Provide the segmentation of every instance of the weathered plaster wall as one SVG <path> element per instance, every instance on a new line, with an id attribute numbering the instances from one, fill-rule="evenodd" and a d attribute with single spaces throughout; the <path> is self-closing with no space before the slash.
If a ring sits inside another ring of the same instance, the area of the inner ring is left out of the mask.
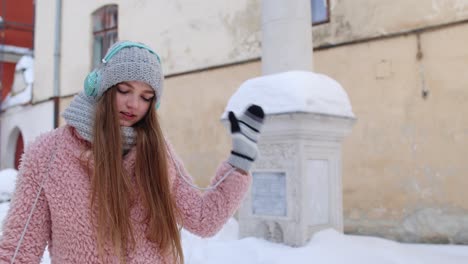
<path id="1" fill-rule="evenodd" d="M 367 234 L 376 234 L 407 241 L 431 241 L 468 243 L 468 209 L 466 189 L 468 185 L 466 158 L 468 154 L 468 124 L 464 122 L 468 107 L 466 103 L 468 97 L 466 67 L 468 63 L 468 51 L 464 45 L 468 40 L 468 23 L 421 34 L 419 38 L 422 58 L 418 60 L 418 34 L 340 47 L 316 52 L 314 57 L 317 71 L 326 73 L 340 82 L 348 93 L 358 120 L 351 135 L 345 142 L 343 159 L 345 226 L 347 232 Z M 424 90 L 428 96 L 423 97 Z"/>
<path id="2" fill-rule="evenodd" d="M 346 42 L 380 36 L 388 35 L 394 33 L 401 32 L 468 19 L 468 1 L 462 0 L 428 0 L 418 1 L 396 0 L 383 0 L 379 1 L 371 0 L 330 0 L 330 23 L 319 25 L 313 28 L 314 44 L 315 47 Z"/>

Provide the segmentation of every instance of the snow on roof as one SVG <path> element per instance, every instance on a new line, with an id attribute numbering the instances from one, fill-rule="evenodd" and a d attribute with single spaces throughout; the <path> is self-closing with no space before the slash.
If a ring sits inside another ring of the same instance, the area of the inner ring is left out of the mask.
<path id="1" fill-rule="evenodd" d="M 302 71 L 292 71 L 282 73 L 264 76 L 251 79 L 244 82 L 230 99 L 221 118 L 226 120 L 229 110 L 239 114 L 249 105 L 254 103 L 261 106 L 264 110 L 266 114 L 275 114 L 301 112 L 310 113 L 315 113 L 353 118 L 355 117 L 349 100 L 347 94 L 339 83 L 326 75 L 312 72 Z"/>
<path id="2" fill-rule="evenodd" d="M 20 70 L 24 71 L 24 75 L 25 81 L 28 84 L 32 84 L 34 81 L 34 60 L 32 56 L 26 55 L 21 57 L 19 61 L 17 63 L 15 69 L 16 71 L 20 71 Z"/>
<path id="3" fill-rule="evenodd" d="M 12 53 L 20 55 L 30 55 L 33 53 L 31 49 L 23 47 L 14 46 L 12 45 L 6 45 L 0 44 L 0 52 L 8 53 Z"/>

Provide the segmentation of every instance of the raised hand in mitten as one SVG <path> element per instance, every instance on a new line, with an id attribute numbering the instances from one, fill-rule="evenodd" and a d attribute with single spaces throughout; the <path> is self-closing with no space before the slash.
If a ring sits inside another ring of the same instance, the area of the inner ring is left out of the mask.
<path id="1" fill-rule="evenodd" d="M 251 166 L 257 157 L 258 152 L 257 143 L 263 123 L 264 117 L 263 109 L 257 105 L 250 105 L 242 114 L 238 119 L 233 112 L 229 112 L 229 119 L 231 128 L 232 144 L 232 149 L 231 154 L 227 160 L 233 166 L 248 172 Z"/>

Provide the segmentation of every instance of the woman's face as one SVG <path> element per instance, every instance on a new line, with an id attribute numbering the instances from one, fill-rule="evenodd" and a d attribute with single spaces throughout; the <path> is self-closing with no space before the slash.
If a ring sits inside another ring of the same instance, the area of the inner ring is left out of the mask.
<path id="1" fill-rule="evenodd" d="M 122 126 L 130 127 L 142 119 L 147 113 L 152 101 L 155 95 L 154 90 L 147 84 L 143 82 L 137 81 L 128 81 L 117 84 L 115 89 L 117 89 L 116 98 L 116 105 L 118 113 L 119 120 L 119 124 Z"/>

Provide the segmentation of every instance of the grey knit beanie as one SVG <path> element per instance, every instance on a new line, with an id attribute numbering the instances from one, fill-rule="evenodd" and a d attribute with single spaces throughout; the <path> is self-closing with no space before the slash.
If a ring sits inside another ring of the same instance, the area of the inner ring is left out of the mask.
<path id="1" fill-rule="evenodd" d="M 113 86 L 121 82 L 128 81 L 141 81 L 146 83 L 154 89 L 156 95 L 157 105 L 160 103 L 163 89 L 163 75 L 160 60 L 156 53 L 148 48 L 143 48 L 139 46 L 131 46 L 134 45 L 145 45 L 141 43 L 126 41 L 119 41 L 111 46 L 98 69 L 100 77 L 98 90 L 97 93 L 97 98 L 101 97 L 103 93 Z M 107 58 L 107 61 L 103 61 Z"/>
<path id="2" fill-rule="evenodd" d="M 156 105 L 158 106 L 161 99 L 163 87 L 163 75 L 160 60 L 157 54 L 145 45 L 140 43 L 125 41 L 119 41 L 110 47 L 100 66 L 87 76 L 85 82 L 85 90 L 74 97 L 69 107 L 64 111 L 62 115 L 67 124 L 75 128 L 80 136 L 92 143 L 92 132 L 94 123 L 95 111 L 95 106 L 100 97 L 111 87 L 121 82 L 128 81 L 141 81 L 146 83 L 152 87 L 155 91 Z M 121 127 L 122 131 L 123 147 L 126 150 L 135 144 L 136 140 L 136 133 L 132 127 Z"/>

